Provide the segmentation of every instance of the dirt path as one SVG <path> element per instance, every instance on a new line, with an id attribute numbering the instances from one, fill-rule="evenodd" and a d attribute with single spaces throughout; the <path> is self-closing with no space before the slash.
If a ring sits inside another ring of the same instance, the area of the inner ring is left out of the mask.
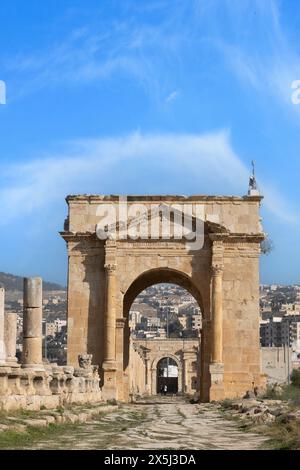
<path id="1" fill-rule="evenodd" d="M 93 421 L 77 426 L 75 430 L 66 431 L 58 440 L 53 437 L 29 447 L 37 449 L 108 449 L 112 450 L 133 449 L 171 449 L 175 450 L 214 449 L 229 449 L 247 450 L 258 449 L 265 440 L 262 436 L 241 432 L 235 422 L 225 420 L 214 406 L 209 404 L 202 404 L 192 405 L 179 400 L 166 397 L 167 398 L 152 401 L 148 400 L 137 404 L 123 406 L 117 411 L 107 415 L 100 420 Z"/>

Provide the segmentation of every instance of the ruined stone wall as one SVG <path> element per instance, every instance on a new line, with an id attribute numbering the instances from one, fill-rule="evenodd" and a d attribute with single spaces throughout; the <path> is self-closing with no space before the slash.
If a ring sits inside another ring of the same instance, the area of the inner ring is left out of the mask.
<path id="1" fill-rule="evenodd" d="M 0 410 L 8 410 L 24 409 L 37 410 L 43 407 L 51 409 L 61 405 L 72 403 L 87 403 L 101 401 L 102 397 L 99 382 L 98 366 L 92 366 L 92 355 L 76 353 L 79 367 L 66 366 L 44 363 L 42 357 L 42 278 L 24 278 L 23 319 L 23 351 L 21 364 L 17 362 L 16 353 L 16 329 L 17 315 L 4 310 L 4 289 L 0 290 L 1 297 L 0 302 L 1 334 L 3 343 L 0 367 Z"/>
<path id="2" fill-rule="evenodd" d="M 130 341 L 130 349 L 129 354 L 130 356 L 128 372 L 129 380 L 129 393 L 132 397 L 145 395 L 147 391 L 146 386 L 146 379 L 145 381 L 146 373 L 145 362 L 139 349 L 133 341 Z"/>
<path id="3" fill-rule="evenodd" d="M 289 348 L 289 352 L 287 347 L 262 347 L 261 352 L 262 372 L 268 376 L 266 381 L 270 384 L 275 383 L 287 383 L 289 373 L 291 373 L 293 367 L 292 354 L 292 348 Z"/>
<path id="4" fill-rule="evenodd" d="M 99 386 L 99 376 L 96 368 L 85 369 L 62 366 L 51 365 L 45 366 L 45 370 L 39 372 L 29 368 L 23 369 L 20 367 L 0 367 L 0 410 L 10 411 L 19 409 L 38 410 L 42 408 L 51 409 L 73 403 L 92 403 L 101 401 L 101 392 Z"/>

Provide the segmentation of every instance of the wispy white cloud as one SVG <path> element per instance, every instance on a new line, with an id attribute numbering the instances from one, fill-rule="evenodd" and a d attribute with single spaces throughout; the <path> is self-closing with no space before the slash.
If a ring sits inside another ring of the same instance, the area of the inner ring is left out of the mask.
<path id="1" fill-rule="evenodd" d="M 291 83 L 300 77 L 300 56 L 295 44 L 291 39 L 283 24 L 281 16 L 281 3 L 276 0 L 268 0 L 263 2 L 259 0 L 246 0 L 242 2 L 234 0 L 225 0 L 222 5 L 227 15 L 227 29 L 226 34 L 217 34 L 210 37 L 211 43 L 221 52 L 232 71 L 240 80 L 268 96 L 272 95 L 280 102 L 290 107 L 293 111 L 298 110 L 296 106 L 291 106 Z M 208 3 L 210 10 L 216 8 L 216 2 L 212 1 Z M 234 35 L 234 31 L 239 32 Z"/>
<path id="2" fill-rule="evenodd" d="M 173 101 L 177 99 L 180 93 L 179 90 L 175 90 L 172 92 L 167 96 L 165 101 L 168 103 Z"/>
<path id="3" fill-rule="evenodd" d="M 280 3 L 276 0 L 225 0 L 221 2 L 217 0 L 192 0 L 188 2 L 181 0 L 173 0 L 173 8 L 169 9 L 169 2 L 159 1 L 153 4 L 130 2 L 126 4 L 126 14 L 123 19 L 121 12 L 117 19 L 104 22 L 99 19 L 96 24 L 79 27 L 56 43 L 34 50 L 29 54 L 23 53 L 6 60 L 2 58 L 1 65 L 16 76 L 18 89 L 15 93 L 23 94 L 51 86 L 64 85 L 75 85 L 106 80 L 112 77 L 126 75 L 133 78 L 143 89 L 146 93 L 160 102 L 169 102 L 178 97 L 176 93 L 178 80 L 173 80 L 177 73 L 179 80 L 186 74 L 186 68 L 182 67 L 186 54 L 197 53 L 200 58 L 206 49 L 203 44 L 210 45 L 219 51 L 234 74 L 243 82 L 265 93 L 274 95 L 280 100 L 291 105 L 291 82 L 300 78 L 300 56 L 294 44 L 289 40 L 281 20 Z M 146 21 L 150 9 L 158 14 L 156 22 Z"/>
<path id="4" fill-rule="evenodd" d="M 232 147 L 228 130 L 201 135 L 175 134 L 144 135 L 138 132 L 122 137 L 74 141 L 68 144 L 68 149 L 47 158 L 36 159 L 22 164 L 8 166 L 1 172 L 0 189 L 1 208 L 0 213 L 0 224 L 6 224 L 25 215 L 34 215 L 42 211 L 56 211 L 56 206 L 67 194 L 80 193 L 166 194 L 170 193 L 201 194 L 246 194 L 248 179 L 248 170 Z M 261 183 L 266 197 L 265 204 L 270 211 L 282 220 L 294 223 L 297 219 L 296 214 L 291 214 L 286 201 L 267 184 Z"/>
<path id="5" fill-rule="evenodd" d="M 99 20 L 96 26 L 84 26 L 74 30 L 58 41 L 42 48 L 34 48 L 30 54 L 24 52 L 8 58 L 2 57 L 1 62 L 3 68 L 9 73 L 13 73 L 15 78 L 15 97 L 53 86 L 69 86 L 100 82 L 115 76 L 128 76 L 133 78 L 147 93 L 160 101 L 164 101 L 167 91 L 172 85 L 172 75 L 167 73 L 170 60 L 178 60 L 178 54 L 186 39 L 184 31 L 180 32 L 174 25 L 177 16 L 170 14 L 163 17 L 159 23 L 155 25 L 147 22 L 141 22 L 133 16 L 127 15 L 125 22 L 122 18 L 112 19 L 107 23 Z"/>

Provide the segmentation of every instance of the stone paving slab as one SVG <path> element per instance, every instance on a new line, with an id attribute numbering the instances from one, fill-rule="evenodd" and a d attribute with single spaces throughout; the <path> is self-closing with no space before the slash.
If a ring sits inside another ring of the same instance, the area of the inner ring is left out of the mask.
<path id="1" fill-rule="evenodd" d="M 183 402 L 161 402 L 146 403 L 127 405 L 122 406 L 117 410 L 98 419 L 87 422 L 62 436 L 58 442 L 50 439 L 44 442 L 40 442 L 32 448 L 41 449 L 95 449 L 128 450 L 132 449 L 157 450 L 169 449 L 174 450 L 253 450 L 258 449 L 267 440 L 263 436 L 252 433 L 246 433 L 240 430 L 236 422 L 226 420 L 219 412 L 217 406 L 202 404 L 190 404 Z"/>

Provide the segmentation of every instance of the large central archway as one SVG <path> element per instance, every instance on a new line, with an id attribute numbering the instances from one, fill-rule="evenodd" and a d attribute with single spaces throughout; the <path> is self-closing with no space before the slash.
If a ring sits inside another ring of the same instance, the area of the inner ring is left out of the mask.
<path id="1" fill-rule="evenodd" d="M 174 339 L 173 344 L 169 344 L 167 357 L 169 357 L 177 367 L 178 373 L 176 380 L 158 380 L 158 361 L 162 359 L 161 353 L 157 352 L 157 357 L 153 363 L 147 363 L 147 358 L 153 357 L 153 353 L 147 356 L 147 350 L 149 346 L 142 345 L 143 351 L 143 357 L 145 364 L 145 385 L 148 392 L 153 394 L 160 393 L 160 388 L 163 382 L 173 393 L 182 393 L 187 392 L 192 389 L 194 393 L 200 394 L 200 383 L 202 386 L 202 380 L 208 386 L 205 376 L 204 357 L 200 353 L 200 346 L 204 350 L 204 330 L 202 329 L 200 338 L 196 339 L 192 343 L 187 340 L 178 340 L 178 344 Z M 123 317 L 125 320 L 124 335 L 123 368 L 125 375 L 130 376 L 130 338 L 129 315 L 130 309 L 137 296 L 148 287 L 158 284 L 166 283 L 178 286 L 190 293 L 197 303 L 203 316 L 204 311 L 202 297 L 199 290 L 188 275 L 177 270 L 166 268 L 158 268 L 146 271 L 135 279 L 126 292 L 123 299 Z M 193 373 L 199 378 L 193 382 L 193 386 L 189 383 L 187 367 L 189 363 L 197 364 Z M 134 389 L 134 380 L 129 376 L 128 381 L 131 390 Z M 171 355 L 172 348 L 169 347 L 172 346 L 177 355 Z M 185 361 L 185 368 L 182 366 Z M 137 387 L 141 389 L 141 384 Z M 168 337 L 165 341 L 169 341 Z"/>

